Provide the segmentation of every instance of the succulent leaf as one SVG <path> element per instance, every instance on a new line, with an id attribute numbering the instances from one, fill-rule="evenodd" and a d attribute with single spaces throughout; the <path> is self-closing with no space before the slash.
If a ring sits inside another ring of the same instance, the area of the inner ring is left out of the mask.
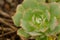
<path id="1" fill-rule="evenodd" d="M 30 35 L 22 29 L 19 29 L 18 31 L 18 35 L 19 35 L 26 38 L 30 37 Z"/>

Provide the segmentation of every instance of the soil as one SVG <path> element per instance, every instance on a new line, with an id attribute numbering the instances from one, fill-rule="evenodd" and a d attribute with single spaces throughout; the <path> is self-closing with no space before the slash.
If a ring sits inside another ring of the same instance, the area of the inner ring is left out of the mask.
<path id="1" fill-rule="evenodd" d="M 0 40 L 21 40 L 19 36 L 17 35 L 17 31 L 18 29 L 14 24 L 12 20 L 12 17 L 16 11 L 16 9 L 17 5 L 22 3 L 24 1 L 22 0 L 0 0 Z"/>

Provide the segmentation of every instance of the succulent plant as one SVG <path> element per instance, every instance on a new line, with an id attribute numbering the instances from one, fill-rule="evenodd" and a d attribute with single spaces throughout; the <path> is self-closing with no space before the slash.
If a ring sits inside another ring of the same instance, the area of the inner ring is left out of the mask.
<path id="1" fill-rule="evenodd" d="M 42 1 L 38 0 L 24 0 L 24 2 L 22 4 L 18 5 L 16 12 L 16 13 L 12 18 L 14 22 L 14 23 L 17 27 L 20 26 L 22 27 L 18 30 L 18 34 L 21 36 L 26 37 L 24 38 L 34 37 L 34 39 L 39 40 L 55 40 L 56 38 L 56 34 L 60 33 L 60 15 L 59 17 L 60 13 L 60 4 L 55 2 L 49 3 L 45 3 L 45 0 L 40 0 Z"/>

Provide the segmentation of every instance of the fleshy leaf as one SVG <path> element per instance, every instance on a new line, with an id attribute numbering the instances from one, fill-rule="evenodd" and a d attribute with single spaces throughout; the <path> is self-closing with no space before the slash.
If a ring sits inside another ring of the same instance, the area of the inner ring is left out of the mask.
<path id="1" fill-rule="evenodd" d="M 17 33 L 19 34 L 17 35 L 19 35 L 26 38 L 30 37 L 31 36 L 22 29 L 19 29 Z"/>
<path id="2" fill-rule="evenodd" d="M 22 28 L 26 31 L 29 32 L 31 32 L 35 30 L 35 28 L 33 26 L 29 25 L 30 24 L 26 21 L 22 20 L 21 23 Z"/>
<path id="3" fill-rule="evenodd" d="M 16 13 L 12 18 L 14 22 L 14 23 L 17 27 L 20 26 L 20 19 L 22 18 L 22 14 L 19 13 L 21 12 L 17 13 Z"/>
<path id="4" fill-rule="evenodd" d="M 42 33 L 36 32 L 27 32 L 32 36 L 37 36 L 42 35 Z"/>
<path id="5" fill-rule="evenodd" d="M 48 40 L 47 36 L 39 36 L 38 38 L 37 36 L 35 40 Z"/>
<path id="6" fill-rule="evenodd" d="M 38 4 L 36 4 L 38 3 L 33 0 L 24 0 L 24 3 L 23 1 L 22 6 L 26 9 L 32 8 L 33 10 L 33 8 L 37 7 Z"/>
<path id="7" fill-rule="evenodd" d="M 49 23 L 50 30 L 54 30 L 57 26 L 58 25 L 57 20 L 57 18 L 56 17 L 52 17 Z"/>
<path id="8" fill-rule="evenodd" d="M 52 35 L 56 35 L 56 34 L 60 33 L 60 25 L 58 25 L 51 33 Z"/>
<path id="9" fill-rule="evenodd" d="M 12 17 L 12 18 L 14 22 L 14 23 L 17 27 L 20 26 L 20 21 L 22 17 L 22 12 L 23 14 L 24 8 L 23 9 L 22 5 L 18 5 L 16 11 L 15 15 Z"/>
<path id="10" fill-rule="evenodd" d="M 60 16 L 60 4 L 53 2 L 55 3 L 50 3 L 50 12 L 52 16 L 56 16 L 59 20 Z"/>

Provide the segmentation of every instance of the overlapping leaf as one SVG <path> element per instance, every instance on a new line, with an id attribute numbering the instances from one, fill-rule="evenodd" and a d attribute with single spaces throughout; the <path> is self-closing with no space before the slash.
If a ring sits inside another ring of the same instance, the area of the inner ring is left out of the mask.
<path id="1" fill-rule="evenodd" d="M 30 35 L 22 29 L 19 29 L 18 32 L 19 35 L 26 38 L 30 37 Z"/>

